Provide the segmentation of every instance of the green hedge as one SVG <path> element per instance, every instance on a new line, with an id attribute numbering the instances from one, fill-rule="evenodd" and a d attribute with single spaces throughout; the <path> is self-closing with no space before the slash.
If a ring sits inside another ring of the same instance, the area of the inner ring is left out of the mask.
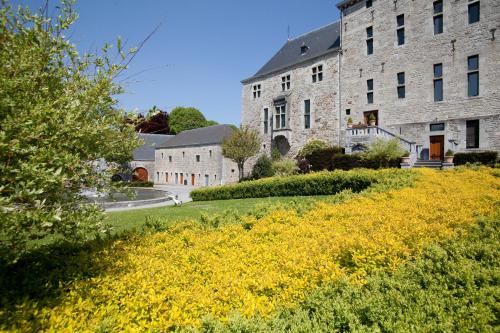
<path id="1" fill-rule="evenodd" d="M 314 173 L 306 175 L 301 175 L 285 177 L 276 177 L 263 179 L 230 185 L 208 188 L 197 189 L 191 192 L 191 198 L 195 201 L 222 200 L 230 199 L 249 198 L 280 196 L 289 196 L 328 195 L 337 193 L 349 188 L 354 192 L 359 192 L 376 182 L 378 178 L 376 172 L 365 170 L 357 170 L 349 172 L 342 171 Z"/>
<path id="2" fill-rule="evenodd" d="M 488 151 L 484 152 L 462 153 L 456 153 L 454 156 L 454 165 L 463 165 L 467 163 L 480 163 L 484 165 L 493 166 L 497 162 L 498 158 L 498 153 L 493 151 Z"/>
<path id="3" fill-rule="evenodd" d="M 343 154 L 341 148 L 333 147 L 316 151 L 306 157 L 306 159 L 310 164 L 310 171 L 318 171 L 327 170 L 331 171 L 340 169 L 341 170 L 349 170 L 357 168 L 377 169 L 384 168 L 399 168 L 400 164 L 400 158 L 386 161 L 375 158 L 368 158 L 360 154 L 350 154 L 352 155 Z"/>
<path id="4" fill-rule="evenodd" d="M 129 187 L 153 187 L 154 185 L 154 183 L 149 181 L 133 181 L 129 182 L 126 182 L 125 185 Z"/>

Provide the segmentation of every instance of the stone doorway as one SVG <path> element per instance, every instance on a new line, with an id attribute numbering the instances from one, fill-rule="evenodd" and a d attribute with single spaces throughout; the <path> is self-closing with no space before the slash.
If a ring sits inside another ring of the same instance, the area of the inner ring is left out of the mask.
<path id="1" fill-rule="evenodd" d="M 287 138 L 285 136 L 279 135 L 280 136 L 276 136 L 273 141 L 273 148 L 277 148 L 281 155 L 282 156 L 286 156 L 288 153 L 290 149 L 290 145 Z"/>

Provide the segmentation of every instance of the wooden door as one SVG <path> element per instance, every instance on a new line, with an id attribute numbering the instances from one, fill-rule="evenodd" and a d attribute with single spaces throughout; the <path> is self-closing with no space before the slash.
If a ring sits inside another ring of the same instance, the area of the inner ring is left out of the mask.
<path id="1" fill-rule="evenodd" d="M 442 161 L 444 157 L 444 138 L 443 134 L 438 136 L 431 136 L 430 139 L 430 159 L 433 160 L 438 160 Z"/>
<path id="2" fill-rule="evenodd" d="M 195 174 L 191 174 L 191 185 L 194 186 L 195 184 Z"/>
<path id="3" fill-rule="evenodd" d="M 184 176 L 182 172 L 180 175 L 180 182 L 182 186 L 184 183 Z"/>
<path id="4" fill-rule="evenodd" d="M 133 176 L 133 180 L 136 181 L 148 181 L 148 172 L 145 168 L 139 167 L 134 170 Z"/>

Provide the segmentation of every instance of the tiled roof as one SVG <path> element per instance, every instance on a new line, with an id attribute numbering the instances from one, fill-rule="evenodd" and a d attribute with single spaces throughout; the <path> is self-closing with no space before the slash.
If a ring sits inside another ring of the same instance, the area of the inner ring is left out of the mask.
<path id="1" fill-rule="evenodd" d="M 340 22 L 338 21 L 288 41 L 284 45 L 254 76 L 242 81 L 244 83 L 260 78 L 272 73 L 284 70 L 299 63 L 310 60 L 340 49 Z"/>
<path id="2" fill-rule="evenodd" d="M 133 155 L 133 160 L 144 161 L 155 161 L 155 149 L 158 145 L 163 144 L 174 137 L 173 135 L 152 134 L 138 133 L 140 139 L 144 140 L 144 144 L 134 150 Z"/>
<path id="3" fill-rule="evenodd" d="M 220 144 L 227 137 L 232 134 L 233 128 L 229 125 L 214 125 L 216 126 L 211 126 L 184 131 L 176 135 L 171 139 L 160 145 L 156 148 L 172 148 L 190 146 L 207 145 L 216 144 Z"/>

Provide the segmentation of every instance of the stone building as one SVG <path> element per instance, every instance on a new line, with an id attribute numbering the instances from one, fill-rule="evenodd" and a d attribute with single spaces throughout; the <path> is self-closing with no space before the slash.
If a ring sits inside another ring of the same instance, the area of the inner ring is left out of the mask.
<path id="1" fill-rule="evenodd" d="M 396 0 L 345 0 L 337 4 L 342 19 L 327 26 L 291 40 L 254 76 L 243 81 L 243 123 L 257 129 L 264 138 L 263 152 L 269 153 L 271 146 L 290 148 L 280 149 L 283 154 L 293 155 L 313 136 L 344 147 L 348 153 L 361 149 L 377 137 L 391 138 L 398 137 L 402 146 L 411 152 L 413 162 L 417 159 L 441 160 L 448 149 L 456 151 L 500 150 L 500 51 L 496 32 L 500 21 L 500 0 L 440 0 L 434 1 Z M 353 119 L 354 129 L 347 126 L 349 118 Z M 369 126 L 370 116 L 375 118 L 375 125 Z"/>
<path id="2" fill-rule="evenodd" d="M 236 163 L 222 156 L 222 141 L 231 134 L 233 130 L 230 125 L 217 125 L 207 127 L 184 131 L 178 134 L 171 139 L 157 146 L 155 152 L 155 174 L 154 179 L 155 185 L 174 185 L 207 186 L 221 185 L 238 181 L 238 169 Z"/>
<path id="3" fill-rule="evenodd" d="M 132 172 L 132 180 L 147 181 L 154 182 L 155 162 L 155 148 L 160 145 L 165 143 L 173 137 L 172 135 L 152 134 L 138 133 L 139 138 L 143 140 L 144 144 L 137 148 L 133 152 L 133 159 L 130 163 L 130 169 Z M 127 176 L 123 175 L 118 175 L 121 180 L 126 180 Z"/>

